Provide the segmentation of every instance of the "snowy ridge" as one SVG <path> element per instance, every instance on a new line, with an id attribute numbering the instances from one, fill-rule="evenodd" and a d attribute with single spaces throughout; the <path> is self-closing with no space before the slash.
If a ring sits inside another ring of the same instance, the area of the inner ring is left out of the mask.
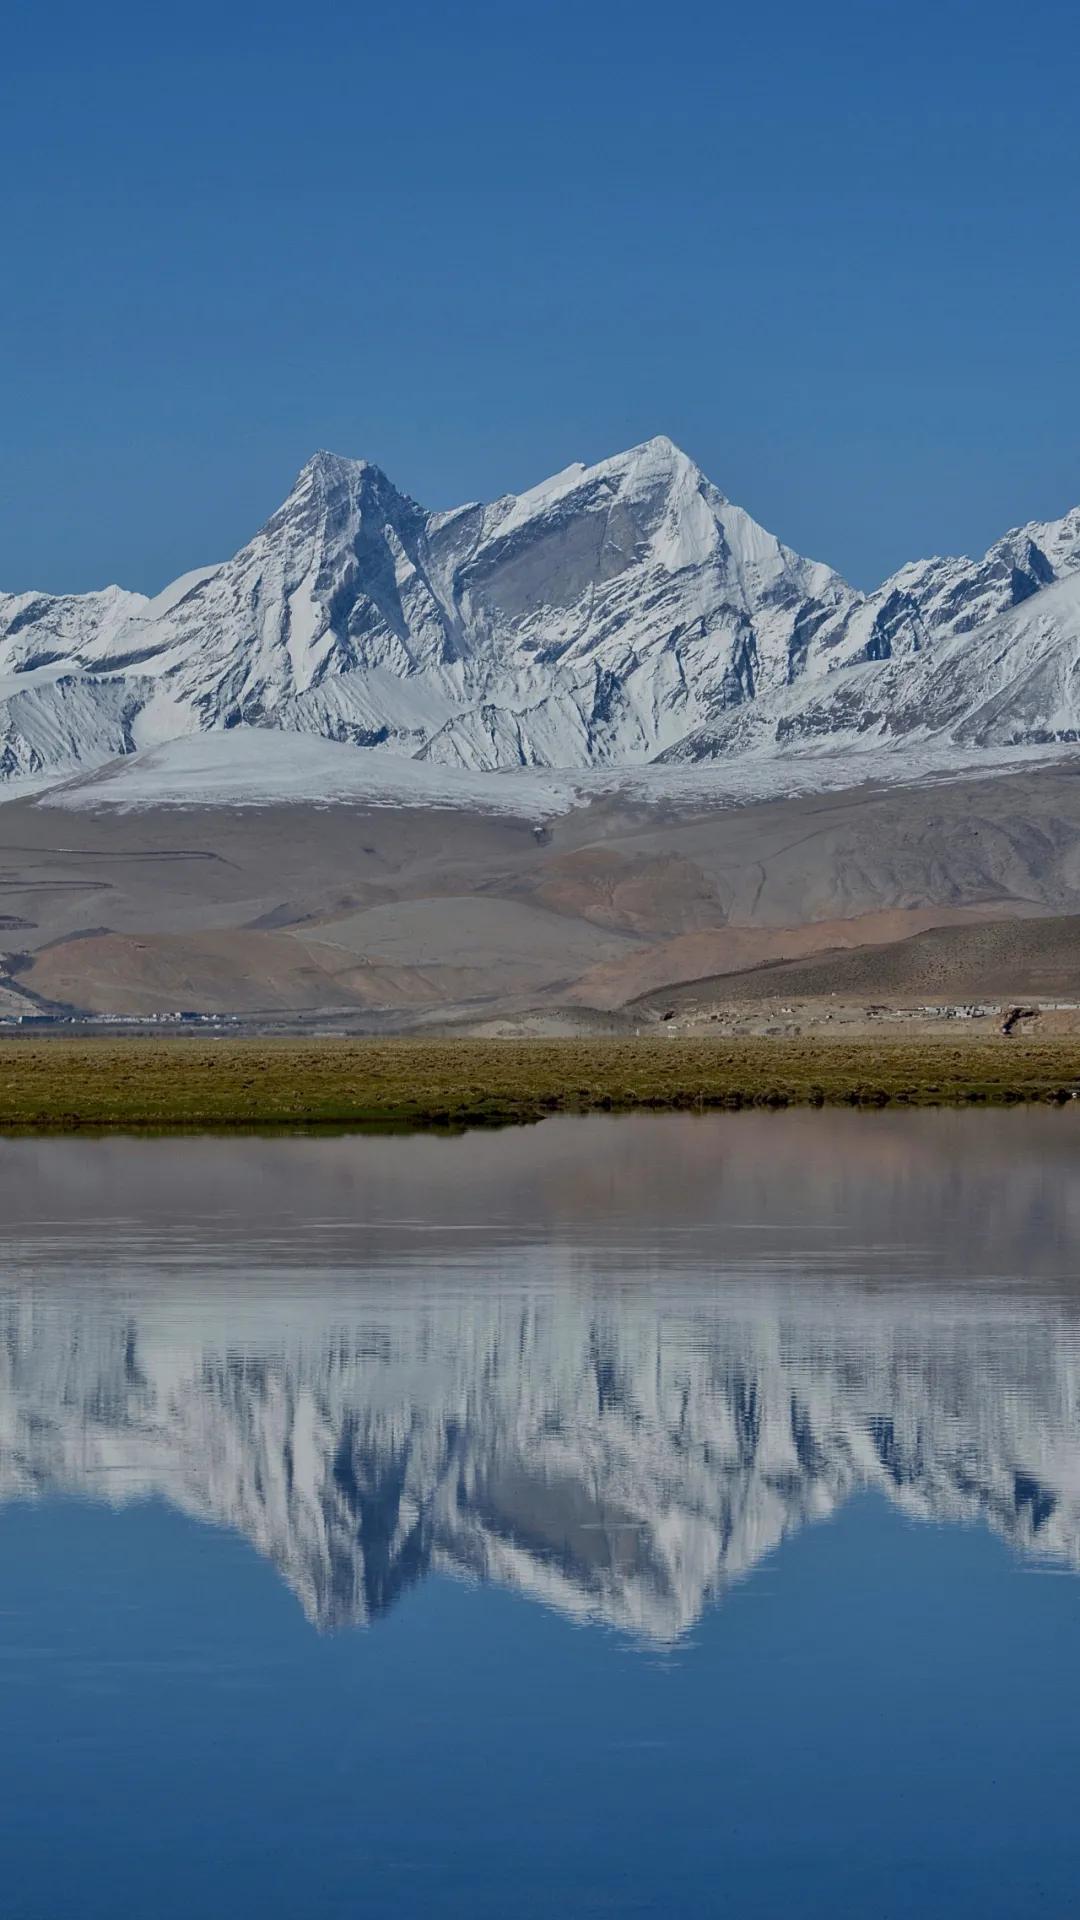
<path id="1" fill-rule="evenodd" d="M 254 727 L 322 738 L 468 774 L 527 767 L 579 770 L 802 756 L 807 749 L 853 752 L 923 742 L 976 749 L 1069 743 L 1080 737 L 1080 511 L 1010 532 L 979 561 L 938 559 L 908 565 L 870 596 L 859 593 L 827 567 L 796 555 L 732 504 L 670 440 L 658 438 L 591 467 L 578 464 L 520 495 L 431 514 L 407 497 L 374 465 L 320 452 L 307 463 L 283 506 L 231 561 L 186 575 L 152 600 L 114 588 L 86 596 L 0 595 L 0 779 L 56 777 L 194 734 Z"/>
<path id="2" fill-rule="evenodd" d="M 603 1622 L 655 1644 L 671 1643 L 795 1529 L 835 1512 L 857 1490 L 876 1489 L 914 1520 L 986 1524 L 1017 1549 L 1080 1571 L 1080 1342 L 1074 1322 L 1036 1302 L 949 1298 L 808 1301 L 796 1291 L 749 1298 L 723 1289 L 673 1317 L 660 1317 L 643 1301 L 572 1287 L 415 1300 L 403 1275 L 369 1288 L 344 1317 L 341 1296 L 313 1294 L 305 1271 L 292 1309 L 267 1296 L 245 1306 L 200 1296 L 133 1303 L 122 1287 L 108 1311 L 64 1287 L 0 1302 L 0 1500 L 61 1491 L 119 1503 L 156 1494 L 201 1518 L 239 1530 L 276 1566 L 315 1623 L 325 1627 L 372 1621 L 430 1570 L 501 1582 L 576 1619 Z"/>

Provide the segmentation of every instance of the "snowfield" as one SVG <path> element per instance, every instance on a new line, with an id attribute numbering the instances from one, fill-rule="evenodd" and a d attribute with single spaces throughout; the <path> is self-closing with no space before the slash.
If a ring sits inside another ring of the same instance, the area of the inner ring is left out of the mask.
<path id="1" fill-rule="evenodd" d="M 756 752 L 715 764 L 654 764 L 624 769 L 586 769 L 576 772 L 532 768 L 486 773 L 373 754 L 313 737 L 242 726 L 230 731 L 191 735 L 42 789 L 43 782 L 14 783 L 10 793 L 39 792 L 42 804 L 74 811 L 134 812 L 156 808 L 257 807 L 292 804 L 434 808 L 509 815 L 539 823 L 609 796 L 682 808 L 736 805 L 805 793 L 840 791 L 859 785 L 904 785 L 1021 770 L 1080 755 L 1080 748 L 1020 747 L 991 751 L 926 741 L 918 748 L 885 747 L 781 754 Z"/>

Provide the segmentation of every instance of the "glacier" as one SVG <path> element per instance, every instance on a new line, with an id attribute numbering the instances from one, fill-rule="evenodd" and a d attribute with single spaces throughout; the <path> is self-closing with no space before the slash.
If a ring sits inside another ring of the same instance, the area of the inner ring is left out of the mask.
<path id="1" fill-rule="evenodd" d="M 979 560 L 937 558 L 908 565 L 868 595 L 826 566 L 794 553 L 727 498 L 673 442 L 661 436 L 590 467 L 579 463 L 522 494 L 431 513 L 398 490 L 377 465 L 320 451 L 306 463 L 286 501 L 232 560 L 188 573 L 152 599 L 114 587 L 86 595 L 0 594 L 0 781 L 47 783 L 198 735 L 271 730 L 370 750 L 373 769 L 396 760 L 470 776 L 519 769 L 622 772 L 649 766 L 799 769 L 829 756 L 931 749 L 942 766 L 954 755 L 1064 748 L 1080 740 L 1080 510 L 1009 532 Z"/>

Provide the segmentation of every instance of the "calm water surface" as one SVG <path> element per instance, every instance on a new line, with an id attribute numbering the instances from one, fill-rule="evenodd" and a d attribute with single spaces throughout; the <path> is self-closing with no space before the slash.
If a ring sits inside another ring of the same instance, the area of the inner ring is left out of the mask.
<path id="1" fill-rule="evenodd" d="M 423 1915 L 1065 1916 L 1080 1902 L 1080 1114 L 1035 1111 L 997 1114 L 793 1114 L 550 1121 L 538 1129 L 443 1139 L 0 1142 L 0 1909 L 12 1920 Z"/>

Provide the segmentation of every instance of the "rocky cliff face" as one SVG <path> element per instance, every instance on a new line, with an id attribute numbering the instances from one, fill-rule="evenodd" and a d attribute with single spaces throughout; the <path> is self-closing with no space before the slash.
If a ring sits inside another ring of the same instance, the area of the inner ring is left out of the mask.
<path id="1" fill-rule="evenodd" d="M 482 771 L 531 765 L 576 768 L 701 760 L 866 744 L 910 736 L 974 745 L 1073 740 L 1080 732 L 1080 512 L 1006 534 L 980 561 L 934 560 L 907 566 L 872 595 L 858 593 L 827 567 L 795 555 L 723 496 L 672 442 L 659 438 L 592 467 L 576 465 L 526 493 L 436 514 L 424 511 L 373 465 L 320 452 L 304 467 L 290 496 L 245 549 L 224 565 L 187 575 L 152 601 L 114 588 L 84 597 L 0 596 L 0 777 L 58 774 L 198 731 L 250 724 L 325 737 L 438 765 Z"/>

